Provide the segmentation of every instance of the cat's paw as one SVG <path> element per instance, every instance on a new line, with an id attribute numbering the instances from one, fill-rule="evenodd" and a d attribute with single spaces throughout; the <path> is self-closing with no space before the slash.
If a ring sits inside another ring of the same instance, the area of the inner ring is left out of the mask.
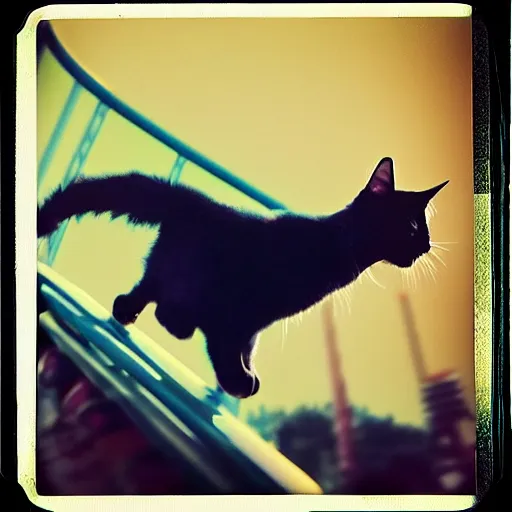
<path id="1" fill-rule="evenodd" d="M 130 303 L 129 297 L 126 295 L 119 295 L 115 300 L 113 304 L 113 308 L 112 315 L 117 321 L 123 325 L 127 325 L 135 322 L 138 316 L 138 313 L 134 313 Z"/>
<path id="2" fill-rule="evenodd" d="M 228 394 L 239 399 L 245 399 L 255 395 L 260 390 L 260 379 L 254 374 L 246 374 L 242 376 L 240 375 L 236 376 L 232 375 L 227 375 L 221 376 L 217 375 L 217 380 L 220 387 Z"/>
<path id="3" fill-rule="evenodd" d="M 244 399 L 255 395 L 260 390 L 260 382 L 252 362 L 253 343 L 251 338 L 245 343 L 240 343 L 240 338 L 234 335 L 212 336 L 207 336 L 207 349 L 219 386 L 228 394 L 239 399 Z"/>

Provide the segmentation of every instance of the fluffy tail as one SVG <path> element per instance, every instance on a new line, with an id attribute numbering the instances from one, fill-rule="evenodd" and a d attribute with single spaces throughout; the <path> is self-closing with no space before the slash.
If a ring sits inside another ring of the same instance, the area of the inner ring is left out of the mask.
<path id="1" fill-rule="evenodd" d="M 164 179 L 146 176 L 135 172 L 128 174 L 95 178 L 82 178 L 71 184 L 63 190 L 58 189 L 48 197 L 38 211 L 38 237 L 46 236 L 56 230 L 61 222 L 72 217 L 90 213 L 97 215 L 110 212 L 112 219 L 126 214 L 130 223 L 137 224 L 156 225 L 163 221 L 169 209 L 171 197 L 177 189 Z"/>

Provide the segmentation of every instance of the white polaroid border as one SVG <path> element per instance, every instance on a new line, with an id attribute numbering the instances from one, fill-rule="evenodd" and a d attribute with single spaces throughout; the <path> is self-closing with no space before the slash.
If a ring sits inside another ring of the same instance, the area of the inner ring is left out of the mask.
<path id="1" fill-rule="evenodd" d="M 105 497 L 99 496 L 47 497 L 38 495 L 35 486 L 36 394 L 36 295 L 37 253 L 36 218 L 37 205 L 36 116 L 36 30 L 39 21 L 53 19 L 169 18 L 184 17 L 378 17 L 471 17 L 471 6 L 456 3 L 410 4 L 216 4 L 113 4 L 51 5 L 32 12 L 17 37 L 17 49 L 15 193 L 16 282 L 17 396 L 18 415 L 17 420 L 18 480 L 31 502 L 42 508 L 58 512 L 71 510 L 89 512 L 96 510 L 143 511 L 156 510 L 177 511 L 214 509 L 224 512 L 275 510 L 297 511 L 372 510 L 388 511 L 401 510 L 461 510 L 471 508 L 476 502 L 475 496 L 441 495 L 361 496 L 332 495 L 310 496 L 297 495 L 283 496 L 175 496 L 163 497 L 133 496 Z"/>

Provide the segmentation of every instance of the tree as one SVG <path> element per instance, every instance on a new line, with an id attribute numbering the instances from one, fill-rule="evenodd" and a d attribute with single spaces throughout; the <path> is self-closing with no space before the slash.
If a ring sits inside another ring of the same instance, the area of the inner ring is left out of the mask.
<path id="1" fill-rule="evenodd" d="M 249 421 L 266 439 L 273 440 L 281 452 L 318 482 L 326 493 L 385 494 L 398 494 L 442 492 L 432 471 L 432 462 L 428 447 L 428 434 L 425 430 L 408 425 L 397 424 L 391 416 L 382 418 L 371 414 L 366 408 L 353 408 L 353 439 L 357 470 L 349 479 L 342 480 L 337 459 L 336 442 L 334 431 L 334 409 L 331 402 L 319 407 L 300 407 L 286 415 L 283 410 L 269 411 L 262 407 L 258 415 L 254 414 L 250 415 Z"/>
<path id="2" fill-rule="evenodd" d="M 262 405 L 257 413 L 250 411 L 247 418 L 247 423 L 259 433 L 262 438 L 275 444 L 277 444 L 276 437 L 277 430 L 287 416 L 283 409 L 279 409 L 274 411 L 269 411 Z"/>
<path id="3" fill-rule="evenodd" d="M 277 431 L 277 444 L 281 452 L 318 482 L 326 492 L 338 484 L 339 477 L 336 460 L 336 441 L 334 436 L 332 419 L 322 410 L 304 407 L 297 410 L 283 421 Z"/>

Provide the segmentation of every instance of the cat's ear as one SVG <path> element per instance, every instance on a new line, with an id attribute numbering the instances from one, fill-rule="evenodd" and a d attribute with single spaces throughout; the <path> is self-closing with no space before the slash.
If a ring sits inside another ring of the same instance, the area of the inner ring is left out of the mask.
<path id="1" fill-rule="evenodd" d="M 385 195 L 395 190 L 393 162 L 392 158 L 386 157 L 381 160 L 373 172 L 371 177 L 365 188 L 373 194 L 380 195 Z"/>
<path id="2" fill-rule="evenodd" d="M 449 182 L 449 180 L 446 181 L 430 189 L 420 192 L 421 197 L 424 204 L 427 205 L 440 190 L 446 186 Z"/>

